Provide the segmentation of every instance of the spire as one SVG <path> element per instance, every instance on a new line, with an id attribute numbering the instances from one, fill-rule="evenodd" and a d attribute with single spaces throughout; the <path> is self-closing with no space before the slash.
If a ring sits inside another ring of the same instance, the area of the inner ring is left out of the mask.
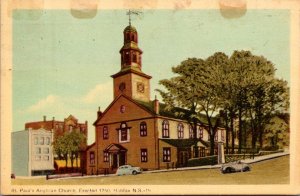
<path id="1" fill-rule="evenodd" d="M 133 11 L 129 9 L 126 14 L 127 14 L 129 18 L 128 17 L 129 21 L 129 26 L 131 26 L 131 16 L 132 14 L 139 15 L 143 12 L 137 11 Z"/>
<path id="2" fill-rule="evenodd" d="M 128 10 L 127 13 L 129 21 L 129 26 L 126 27 L 123 32 L 124 38 L 124 42 L 123 46 L 120 51 L 121 57 L 121 68 L 122 70 L 127 69 L 134 69 L 138 71 L 141 71 L 142 59 L 142 51 L 138 46 L 138 35 L 137 31 L 135 27 L 131 26 L 131 16 L 132 14 L 139 15 L 140 12 L 136 11 Z"/>

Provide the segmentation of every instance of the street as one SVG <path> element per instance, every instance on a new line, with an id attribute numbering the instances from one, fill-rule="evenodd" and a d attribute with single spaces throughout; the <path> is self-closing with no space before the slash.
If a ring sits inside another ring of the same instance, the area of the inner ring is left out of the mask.
<path id="1" fill-rule="evenodd" d="M 61 179 L 47 180 L 43 178 L 27 179 L 12 179 L 12 184 L 15 185 L 83 185 L 101 185 L 105 184 L 110 185 L 140 185 L 144 184 L 155 185 L 167 185 L 178 184 L 201 185 L 205 184 L 209 185 L 236 184 L 289 184 L 289 156 L 285 156 L 252 164 L 251 165 L 251 172 L 242 172 L 227 174 L 222 174 L 219 169 L 187 170 L 189 171 L 177 171 L 157 173 L 146 173 L 137 175 L 117 176 L 94 176 L 81 178 L 67 179 Z"/>

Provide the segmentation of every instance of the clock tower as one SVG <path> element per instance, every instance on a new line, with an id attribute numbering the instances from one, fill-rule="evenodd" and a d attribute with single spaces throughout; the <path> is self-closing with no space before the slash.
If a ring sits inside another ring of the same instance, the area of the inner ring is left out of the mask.
<path id="1" fill-rule="evenodd" d="M 117 73 L 111 76 L 114 81 L 114 98 L 118 97 L 119 95 L 123 94 L 132 98 L 136 100 L 144 101 L 146 102 L 150 101 L 150 82 L 151 76 L 148 75 L 142 72 L 142 55 L 143 51 L 138 47 L 138 34 L 136 28 L 130 25 L 124 29 L 123 34 L 124 41 L 123 46 L 120 50 L 121 58 L 121 70 Z"/>

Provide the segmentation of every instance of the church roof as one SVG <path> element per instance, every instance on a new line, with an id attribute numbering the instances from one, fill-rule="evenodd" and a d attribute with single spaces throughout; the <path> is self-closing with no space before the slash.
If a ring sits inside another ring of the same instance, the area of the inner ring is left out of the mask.
<path id="1" fill-rule="evenodd" d="M 134 73 L 138 75 L 142 76 L 146 78 L 151 79 L 152 77 L 146 74 L 139 70 L 134 68 L 135 67 L 129 67 L 121 70 L 117 73 L 111 76 L 113 78 L 115 78 L 122 75 L 129 73 Z"/>
<path id="2" fill-rule="evenodd" d="M 137 32 L 136 28 L 133 26 L 130 25 L 128 26 L 124 29 L 124 33 L 126 31 Z"/>
<path id="3" fill-rule="evenodd" d="M 182 108 L 176 107 L 170 110 L 167 109 L 167 105 L 162 103 L 159 103 L 159 115 L 161 116 L 178 119 L 184 120 L 188 119 L 185 116 L 188 110 Z M 154 101 L 146 102 L 141 101 L 137 100 L 135 100 L 135 101 L 144 106 L 149 110 L 154 113 L 155 113 L 154 108 Z M 205 115 L 203 113 L 200 117 L 201 122 L 205 124 L 207 124 L 208 123 Z M 214 118 L 212 119 L 213 123 L 214 123 L 216 119 Z"/>
<path id="4" fill-rule="evenodd" d="M 175 147 L 181 148 L 185 148 L 193 146 L 195 144 L 195 140 L 193 139 L 160 139 L 163 141 Z M 203 139 L 198 139 L 197 142 L 201 142 L 204 146 L 209 147 L 209 143 L 202 140 Z"/>

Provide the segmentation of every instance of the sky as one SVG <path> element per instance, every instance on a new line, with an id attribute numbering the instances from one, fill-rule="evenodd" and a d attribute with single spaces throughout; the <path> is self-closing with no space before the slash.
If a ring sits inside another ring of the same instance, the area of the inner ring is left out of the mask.
<path id="1" fill-rule="evenodd" d="M 44 114 L 50 121 L 52 117 L 62 121 L 71 114 L 83 124 L 87 119 L 89 127 L 88 144 L 94 143 L 95 137 L 95 129 L 92 124 L 96 119 L 96 115 L 99 105 L 102 111 L 113 101 L 113 85 L 111 76 L 120 70 L 120 56 L 119 52 L 123 43 L 123 30 L 128 24 L 128 17 L 125 10 L 99 10 L 93 18 L 87 19 L 80 19 L 73 16 L 69 10 L 18 10 L 13 13 L 13 125 L 13 131 L 23 130 L 26 122 L 42 121 Z M 255 55 L 262 55 L 275 64 L 277 77 L 285 79 L 290 83 L 290 15 L 288 10 L 248 10 L 242 17 L 229 19 L 222 16 L 218 10 L 209 10 L 145 10 L 139 17 L 132 16 L 132 25 L 137 28 L 139 39 L 139 47 L 143 50 L 142 65 L 143 72 L 152 76 L 151 83 L 151 98 L 154 99 L 155 95 L 160 96 L 153 90 L 163 87 L 158 84 L 159 80 L 172 77 L 171 67 L 178 65 L 184 60 L 191 57 L 206 58 L 216 52 L 223 52 L 230 56 L 234 50 L 249 50 Z"/>

